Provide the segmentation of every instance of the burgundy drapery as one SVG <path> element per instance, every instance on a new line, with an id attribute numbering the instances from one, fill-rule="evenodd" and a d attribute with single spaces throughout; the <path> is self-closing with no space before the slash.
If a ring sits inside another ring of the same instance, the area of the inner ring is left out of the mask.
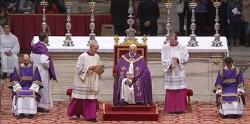
<path id="1" fill-rule="evenodd" d="M 12 33 L 16 35 L 18 37 L 20 45 L 22 51 L 29 51 L 30 47 L 31 47 L 30 44 L 32 40 L 33 36 L 38 35 L 38 34 L 41 30 L 42 15 L 40 14 L 33 14 L 29 15 L 21 14 L 16 14 L 14 15 L 10 15 L 10 21 L 12 29 Z M 88 36 L 90 32 L 89 26 L 90 22 L 90 17 L 89 15 L 79 14 L 74 14 L 72 15 L 71 16 L 71 25 L 72 23 L 71 34 L 74 36 Z M 54 15 L 52 14 L 45 17 L 47 18 L 46 23 L 49 25 L 51 34 L 53 36 L 64 36 L 66 32 L 66 27 L 65 29 L 66 21 L 66 15 L 62 14 L 58 14 Z M 110 24 L 112 23 L 112 19 L 111 15 L 95 15 L 95 22 L 96 26 L 95 33 L 98 35 L 102 34 L 101 33 L 101 28 L 102 24 Z"/>

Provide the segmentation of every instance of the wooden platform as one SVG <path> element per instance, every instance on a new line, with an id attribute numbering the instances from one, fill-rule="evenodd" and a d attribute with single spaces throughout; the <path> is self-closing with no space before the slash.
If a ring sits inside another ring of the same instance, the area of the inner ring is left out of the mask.
<path id="1" fill-rule="evenodd" d="M 158 111 L 157 104 L 154 104 L 150 106 L 140 105 L 130 105 L 118 106 L 114 106 L 111 104 L 107 103 L 103 103 L 103 120 L 106 121 L 158 121 Z"/>

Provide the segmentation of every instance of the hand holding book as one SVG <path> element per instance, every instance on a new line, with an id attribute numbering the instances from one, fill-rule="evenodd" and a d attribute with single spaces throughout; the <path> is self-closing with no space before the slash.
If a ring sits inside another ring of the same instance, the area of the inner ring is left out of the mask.
<path id="1" fill-rule="evenodd" d="M 104 65 L 96 65 L 98 66 L 95 66 L 95 68 L 91 69 L 98 74 L 102 74 L 104 71 Z"/>
<path id="2" fill-rule="evenodd" d="M 172 66 L 173 68 L 177 66 L 179 63 L 179 58 L 175 57 L 172 57 Z"/>

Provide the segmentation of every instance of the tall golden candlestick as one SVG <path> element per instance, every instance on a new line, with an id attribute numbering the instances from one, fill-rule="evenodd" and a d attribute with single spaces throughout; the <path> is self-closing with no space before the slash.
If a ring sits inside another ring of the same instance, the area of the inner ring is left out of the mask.
<path id="1" fill-rule="evenodd" d="M 165 2 L 166 12 L 167 21 L 166 26 L 167 33 L 166 36 L 166 41 L 165 39 L 164 44 L 171 42 L 170 41 L 170 37 L 171 27 L 171 23 L 170 12 L 172 5 L 172 3 L 169 3 L 169 0 L 166 4 Z"/>
<path id="2" fill-rule="evenodd" d="M 71 27 L 71 23 L 70 10 L 72 6 L 72 2 L 69 0 L 68 0 L 65 2 L 65 6 L 67 10 L 67 15 L 66 19 L 67 23 L 66 21 L 66 27 L 67 33 L 65 35 L 65 40 L 62 42 L 64 42 L 63 46 L 69 47 L 70 46 L 74 46 L 74 44 L 71 38 L 72 34 L 70 33 Z"/>
<path id="3" fill-rule="evenodd" d="M 197 5 L 198 4 L 194 2 L 194 0 L 192 2 L 192 3 L 189 4 L 190 7 L 192 12 L 191 20 L 191 24 L 190 27 L 192 32 L 190 36 L 190 40 L 188 41 L 188 45 L 187 46 L 191 47 L 195 47 L 199 46 L 198 43 L 198 41 L 196 39 L 195 28 L 196 30 L 195 15 L 195 9 Z"/>
<path id="4" fill-rule="evenodd" d="M 214 28 L 215 28 L 214 41 L 212 41 L 212 46 L 215 47 L 222 47 L 223 45 L 221 40 L 220 39 L 220 35 L 219 31 L 220 27 L 219 18 L 219 8 L 221 5 L 221 3 L 216 0 L 216 2 L 214 2 L 214 5 L 216 9 L 215 23 Z"/>

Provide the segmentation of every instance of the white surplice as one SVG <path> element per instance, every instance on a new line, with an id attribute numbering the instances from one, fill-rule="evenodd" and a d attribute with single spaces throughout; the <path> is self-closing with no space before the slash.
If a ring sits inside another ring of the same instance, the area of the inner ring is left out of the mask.
<path id="1" fill-rule="evenodd" d="M 41 96 L 40 103 L 39 101 L 38 107 L 40 107 L 46 109 L 51 109 L 53 106 L 53 102 L 51 93 L 52 87 L 52 85 L 50 81 L 49 70 L 49 65 L 50 61 L 48 56 L 44 54 L 37 54 L 31 53 L 31 60 L 33 63 L 38 69 L 42 80 L 43 86 L 43 87 L 40 91 L 39 89 L 39 93 Z"/>
<path id="2" fill-rule="evenodd" d="M 181 89 L 185 89 L 186 87 L 185 71 L 184 67 L 184 63 L 188 61 L 189 57 L 189 55 L 186 47 L 182 45 L 178 41 L 178 45 L 176 46 L 170 46 L 170 44 L 168 43 L 163 46 L 161 53 L 161 57 L 163 68 L 164 73 L 165 77 L 164 83 L 165 89 L 176 90 Z M 178 58 L 179 60 L 179 64 L 176 64 L 177 63 L 173 61 L 176 60 L 173 58 Z M 175 66 L 176 67 L 172 68 L 170 66 L 171 64 L 175 64 Z"/>
<path id="3" fill-rule="evenodd" d="M 0 24 L 0 35 L 4 33 L 2 26 Z"/>
<path id="4" fill-rule="evenodd" d="M 101 63 L 100 58 L 98 54 L 96 54 L 93 56 L 91 56 L 86 53 L 82 53 L 78 58 L 78 60 L 76 66 L 76 72 L 74 81 L 74 85 L 72 95 L 73 98 L 82 99 L 98 99 L 99 95 L 99 78 L 100 78 L 99 74 L 96 73 L 91 70 L 89 70 L 89 67 L 92 66 L 101 65 Z"/>
<path id="5" fill-rule="evenodd" d="M 242 100 L 239 96 L 239 101 L 229 102 L 221 103 L 221 105 L 219 109 L 219 113 L 223 115 L 242 115 L 243 111 L 243 107 L 244 109 Z"/>
<path id="6" fill-rule="evenodd" d="M 10 33 L 8 35 L 4 34 L 0 35 L 0 39 L 1 55 L 1 62 L 2 72 L 8 73 L 12 73 L 14 71 L 14 67 L 18 66 L 19 61 L 18 60 L 18 55 L 20 51 L 19 41 L 18 40 L 16 36 Z M 11 51 L 12 53 L 12 55 L 8 56 L 3 53 L 9 51 Z"/>
<path id="7" fill-rule="evenodd" d="M 242 115 L 244 109 L 243 102 L 241 98 L 241 97 L 238 96 L 237 98 L 239 99 L 237 101 L 227 102 L 223 101 L 225 102 L 220 102 L 219 111 L 220 114 L 225 115 Z M 245 88 L 242 87 L 244 86 L 240 86 L 237 88 L 237 92 L 244 93 L 245 93 Z M 222 93 L 222 90 L 217 90 L 216 92 L 217 96 L 219 93 Z"/>
<path id="8" fill-rule="evenodd" d="M 33 97 L 29 96 L 21 97 L 14 96 L 13 99 L 13 105 L 12 109 L 15 115 L 18 115 L 23 113 L 28 114 L 36 114 L 37 112 L 37 100 Z M 39 85 L 35 84 L 34 82 L 31 87 L 28 89 L 38 92 L 39 89 Z M 21 87 L 19 83 L 16 83 L 13 87 L 13 91 L 15 92 L 16 90 L 21 89 Z"/>
<path id="9" fill-rule="evenodd" d="M 123 79 L 121 85 L 122 83 L 121 90 L 120 99 L 122 99 L 129 104 L 135 104 L 134 91 L 134 89 L 133 85 L 130 86 L 126 84 L 126 82 L 128 79 L 129 78 L 125 78 Z"/>

